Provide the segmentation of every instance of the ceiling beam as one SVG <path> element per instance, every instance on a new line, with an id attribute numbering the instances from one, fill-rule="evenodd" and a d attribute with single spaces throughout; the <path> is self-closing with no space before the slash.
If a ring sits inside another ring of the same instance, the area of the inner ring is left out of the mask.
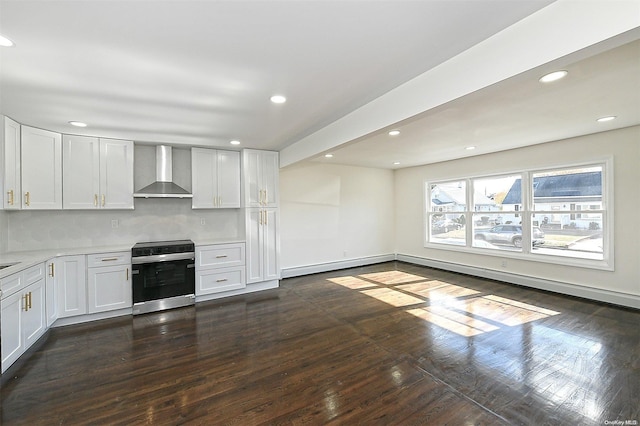
<path id="1" fill-rule="evenodd" d="M 605 0 L 584 1 L 558 0 L 473 47 L 394 89 L 312 134 L 305 137 L 280 151 L 280 166 L 284 167 L 318 155 L 364 136 L 389 127 L 431 109 L 521 73 L 566 57 L 572 54 L 572 60 L 582 59 L 621 45 L 638 37 L 640 26 L 640 0 L 624 0 L 612 2 Z"/>

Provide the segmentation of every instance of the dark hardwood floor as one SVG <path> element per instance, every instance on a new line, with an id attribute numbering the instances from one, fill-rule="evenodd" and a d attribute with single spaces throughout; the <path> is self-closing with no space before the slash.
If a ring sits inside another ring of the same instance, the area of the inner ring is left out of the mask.
<path id="1" fill-rule="evenodd" d="M 3 425 L 201 424 L 212 425 L 297 424 L 536 425 L 597 425 L 640 422 L 640 312 L 413 265 L 394 262 L 283 280 L 279 289 L 169 311 L 52 329 L 43 344 L 23 364 L 2 377 L 0 417 Z"/>

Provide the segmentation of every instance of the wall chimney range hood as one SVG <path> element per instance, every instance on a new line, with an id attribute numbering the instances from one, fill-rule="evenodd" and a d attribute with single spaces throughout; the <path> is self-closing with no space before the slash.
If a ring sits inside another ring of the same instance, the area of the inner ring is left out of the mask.
<path id="1" fill-rule="evenodd" d="M 132 195 L 136 198 L 192 198 L 193 195 L 178 185 L 172 182 L 173 177 L 172 172 L 172 150 L 171 146 L 160 145 L 156 147 L 156 181 L 153 183 L 141 189 Z"/>

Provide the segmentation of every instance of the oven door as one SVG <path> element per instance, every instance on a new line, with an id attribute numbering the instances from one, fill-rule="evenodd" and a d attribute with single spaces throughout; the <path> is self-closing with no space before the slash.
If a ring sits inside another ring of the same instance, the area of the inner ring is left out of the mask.
<path id="1" fill-rule="evenodd" d="M 163 299 L 179 296 L 195 294 L 195 269 L 194 258 L 189 259 L 175 260 L 160 262 L 132 264 L 133 300 L 134 303 Z"/>

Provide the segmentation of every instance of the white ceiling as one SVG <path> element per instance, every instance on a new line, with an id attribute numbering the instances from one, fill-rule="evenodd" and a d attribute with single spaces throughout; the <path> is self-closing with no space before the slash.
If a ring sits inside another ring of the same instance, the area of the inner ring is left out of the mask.
<path id="1" fill-rule="evenodd" d="M 448 61 L 551 4 L 552 0 L 298 1 L 0 1 L 0 33 L 16 42 L 13 48 L 0 48 L 0 112 L 22 123 L 59 132 L 128 139 L 143 142 L 230 148 L 231 139 L 241 140 L 241 147 L 277 150 L 306 143 L 307 139 L 404 83 Z M 568 65 L 569 77 L 553 86 L 541 87 L 535 69 L 411 117 L 403 117 L 400 136 L 391 141 L 381 125 L 375 132 L 363 132 L 348 140 L 335 140 L 334 163 L 393 168 L 471 155 L 459 147 L 477 145 L 476 154 L 599 131 L 589 116 L 627 111 L 609 127 L 640 124 L 638 90 L 638 43 L 604 54 Z M 270 104 L 269 97 L 276 93 L 287 95 L 288 101 L 282 105 Z M 89 127 L 80 129 L 69 126 L 70 119 L 89 123 Z"/>

